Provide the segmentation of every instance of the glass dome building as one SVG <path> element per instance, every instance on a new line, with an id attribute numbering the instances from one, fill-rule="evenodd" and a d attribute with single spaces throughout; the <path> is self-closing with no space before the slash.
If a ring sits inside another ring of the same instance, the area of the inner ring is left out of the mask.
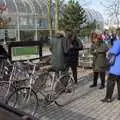
<path id="1" fill-rule="evenodd" d="M 4 6 L 5 4 L 7 8 L 4 14 L 5 15 L 11 17 L 11 20 L 10 25 L 14 25 L 12 26 L 16 25 L 17 21 L 20 26 L 20 28 L 24 27 L 21 25 L 27 25 L 27 27 L 29 27 L 34 28 L 36 23 L 36 25 L 38 24 L 38 20 L 41 19 L 48 19 L 46 18 L 47 16 L 47 0 L 0 0 L 0 5 L 4 4 Z"/>
<path id="2" fill-rule="evenodd" d="M 17 40 L 20 40 L 20 31 L 23 30 L 36 30 L 36 31 L 40 29 L 46 29 L 48 28 L 47 21 L 47 0 L 0 0 L 0 7 L 2 7 L 4 4 L 6 7 L 6 8 L 1 15 L 2 18 L 10 18 L 10 22 L 8 24 L 7 28 L 8 30 L 13 32 L 14 31 L 13 35 L 14 33 L 15 35 L 15 31 L 17 35 Z M 0 10 L 1 13 L 1 8 Z"/>
<path id="3" fill-rule="evenodd" d="M 95 29 L 98 29 L 103 30 L 104 28 L 104 19 L 101 13 L 98 11 L 94 9 L 83 8 L 85 9 L 86 19 L 87 19 L 86 23 L 89 23 L 87 22 L 92 23 L 95 21 L 96 23 L 97 28 Z"/>
<path id="4" fill-rule="evenodd" d="M 1 15 L 1 8 L 0 11 L 0 17 L 8 19 L 9 18 L 10 20 L 7 27 L 8 32 L 9 36 L 9 37 L 13 37 L 17 39 L 16 40 L 20 41 L 21 40 L 20 36 L 20 32 L 23 31 L 29 31 L 33 30 L 35 33 L 36 41 L 38 37 L 38 30 L 48 30 L 48 23 L 47 4 L 47 0 L 0 0 L 0 9 L 4 4 L 6 7 L 6 8 Z M 103 25 L 104 21 L 102 16 L 98 11 L 91 9 L 89 9 L 85 8 L 85 12 L 87 17 L 87 22 L 93 22 L 95 20 L 98 25 L 99 23 L 100 29 L 103 29 Z M 52 16 L 54 21 L 54 9 L 52 9 Z M 2 31 L 6 31 L 4 29 L 0 29 L 0 33 L 5 33 Z M 54 28 L 54 24 L 53 22 L 53 26 Z M 2 36 L 1 34 L 0 36 Z"/>

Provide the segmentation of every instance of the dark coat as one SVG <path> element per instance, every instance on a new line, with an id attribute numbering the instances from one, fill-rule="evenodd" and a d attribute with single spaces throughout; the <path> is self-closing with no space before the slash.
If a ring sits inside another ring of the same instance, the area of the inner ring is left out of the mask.
<path id="1" fill-rule="evenodd" d="M 83 49 L 83 45 L 81 41 L 79 39 L 75 39 L 77 40 L 72 41 L 71 45 L 72 43 L 72 47 L 68 49 L 67 53 L 65 53 L 65 57 L 66 63 L 70 63 L 68 64 L 73 63 L 71 64 L 76 63 L 77 65 L 78 62 L 79 50 L 82 50 Z"/>
<path id="2" fill-rule="evenodd" d="M 92 56 L 93 54 L 93 71 L 97 72 L 101 72 L 106 70 L 107 68 L 107 66 L 106 53 L 108 49 L 106 45 L 107 44 L 105 44 L 102 42 L 101 41 L 98 45 L 92 44 L 91 49 L 91 51 L 90 49 Z"/>

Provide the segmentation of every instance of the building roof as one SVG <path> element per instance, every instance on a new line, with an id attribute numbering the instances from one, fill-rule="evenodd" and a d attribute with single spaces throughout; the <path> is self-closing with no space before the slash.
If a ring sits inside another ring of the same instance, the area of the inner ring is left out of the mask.
<path id="1" fill-rule="evenodd" d="M 0 0 L 0 5 L 5 4 L 7 7 L 9 13 L 13 12 L 24 13 L 34 14 L 45 15 L 45 14 L 47 11 L 47 3 L 46 5 L 47 1 L 48 0 Z"/>

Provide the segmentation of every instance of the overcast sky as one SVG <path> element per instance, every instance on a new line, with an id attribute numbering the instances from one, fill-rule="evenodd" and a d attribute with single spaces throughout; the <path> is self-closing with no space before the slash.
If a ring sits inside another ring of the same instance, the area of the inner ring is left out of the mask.
<path id="1" fill-rule="evenodd" d="M 103 16 L 105 20 L 107 17 L 105 13 L 105 9 L 101 3 L 103 0 L 78 0 L 80 4 L 84 6 L 83 7 L 87 8 L 91 8 L 96 10 L 99 11 Z M 85 5 L 83 4 L 86 3 Z M 65 0 L 67 1 L 69 0 Z M 84 2 L 85 1 L 87 2 Z M 76 0 L 76 1 L 77 1 L 77 0 Z"/>

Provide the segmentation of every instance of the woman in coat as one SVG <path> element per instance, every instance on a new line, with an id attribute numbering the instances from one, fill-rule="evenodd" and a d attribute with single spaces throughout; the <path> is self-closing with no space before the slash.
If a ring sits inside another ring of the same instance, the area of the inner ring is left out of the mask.
<path id="1" fill-rule="evenodd" d="M 106 45 L 101 38 L 102 38 L 100 34 L 93 33 L 92 36 L 92 42 L 91 51 L 90 49 L 92 56 L 93 54 L 93 84 L 89 86 L 92 87 L 96 87 L 97 85 L 97 81 L 99 76 L 100 76 L 101 82 L 100 90 L 101 88 L 102 90 L 105 86 L 105 79 L 106 63 L 106 53 L 108 49 Z"/>

